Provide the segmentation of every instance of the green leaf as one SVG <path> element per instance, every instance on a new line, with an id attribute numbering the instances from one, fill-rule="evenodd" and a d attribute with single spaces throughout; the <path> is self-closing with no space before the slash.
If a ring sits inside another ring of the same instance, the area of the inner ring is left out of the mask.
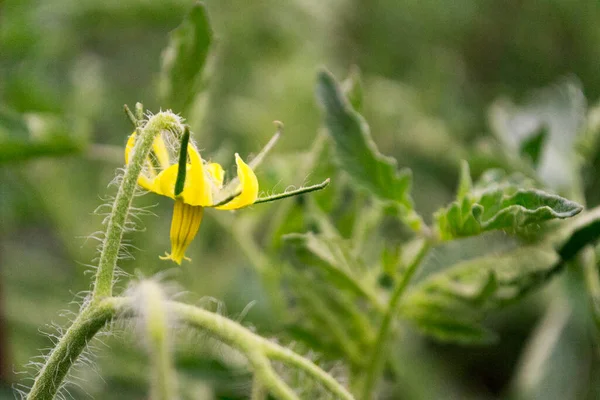
<path id="1" fill-rule="evenodd" d="M 328 71 L 319 71 L 317 86 L 317 96 L 319 104 L 325 115 L 325 123 L 327 130 L 335 145 L 338 166 L 347 173 L 355 184 L 369 191 L 380 200 L 394 204 L 409 214 L 413 211 L 413 203 L 409 193 L 411 184 L 412 175 L 410 170 L 405 168 L 398 171 L 396 159 L 381 154 L 371 136 L 369 128 L 365 120 L 351 105 L 333 76 Z M 411 226 L 418 229 L 420 221 L 413 213 L 410 220 Z"/>
<path id="2" fill-rule="evenodd" d="M 559 234 L 560 238 L 556 247 L 561 258 L 565 261 L 569 261 L 579 253 L 584 247 L 597 241 L 600 236 L 600 207 L 597 207 L 582 214 L 570 222 Z"/>
<path id="3" fill-rule="evenodd" d="M 480 345 L 494 343 L 497 339 L 497 335 L 483 327 L 476 321 L 465 319 L 461 319 L 449 314 L 425 307 L 419 308 L 415 307 L 403 313 L 404 317 L 409 319 L 421 333 L 443 342 L 452 342 L 467 345 Z"/>
<path id="4" fill-rule="evenodd" d="M 478 321 L 482 319 L 489 310 L 504 306 L 519 299 L 527 293 L 548 281 L 562 261 L 552 249 L 530 246 L 526 246 L 500 254 L 490 255 L 469 260 L 452 265 L 436 273 L 431 274 L 410 288 L 401 307 L 401 313 L 425 333 L 444 340 L 455 341 L 464 343 L 468 339 L 473 342 L 481 334 L 480 340 L 490 339 L 483 328 L 478 327 Z"/>
<path id="5" fill-rule="evenodd" d="M 213 37 L 205 4 L 198 1 L 192 8 L 182 23 L 170 35 L 170 40 L 162 55 L 162 67 L 160 81 L 160 95 L 164 105 L 179 113 L 185 113 L 194 100 L 203 85 L 202 74 L 208 58 Z"/>
<path id="6" fill-rule="evenodd" d="M 441 238 L 445 240 L 476 235 L 482 232 L 494 230 L 507 230 L 516 233 L 531 224 L 538 224 L 548 220 L 570 218 L 582 211 L 582 206 L 564 198 L 535 189 L 521 189 L 522 177 L 504 178 L 494 170 L 492 174 L 486 174 L 482 177 L 482 181 L 475 185 L 473 191 L 469 193 L 464 193 L 468 183 L 464 183 L 465 178 L 461 178 L 458 199 L 446 208 L 441 210 L 436 213 L 437 228 Z M 462 175 L 468 174 L 468 167 L 464 163 Z"/>
<path id="7" fill-rule="evenodd" d="M 548 129 L 543 125 L 539 130 L 530 137 L 523 140 L 520 145 L 520 151 L 522 155 L 528 157 L 536 168 L 539 164 L 540 158 L 544 144 L 547 139 L 548 135 Z"/>
<path id="8" fill-rule="evenodd" d="M 367 298 L 374 298 L 371 288 L 364 284 L 357 274 L 358 270 L 359 262 L 351 258 L 350 251 L 340 240 L 336 240 L 315 235 L 311 233 L 305 234 L 288 234 L 283 238 L 286 248 L 288 257 L 297 268 L 310 268 L 322 274 L 322 278 L 330 282 L 332 287 L 336 287 L 341 290 L 346 290 Z"/>
<path id="9" fill-rule="evenodd" d="M 375 337 L 374 329 L 369 318 L 371 314 L 365 312 L 359 305 L 358 298 L 348 292 L 339 290 L 332 290 L 330 283 L 319 276 L 312 276 L 304 271 L 293 269 L 287 269 L 289 294 L 295 307 L 294 312 L 289 315 L 293 325 L 301 327 L 303 331 L 313 333 L 317 341 L 321 343 L 323 347 L 333 347 L 354 365 L 361 365 L 364 360 L 362 354 Z M 323 326 L 330 327 L 323 331 Z"/>
<path id="10" fill-rule="evenodd" d="M 347 78 L 342 82 L 341 87 L 344 95 L 348 100 L 355 111 L 360 112 L 362 108 L 363 100 L 363 87 L 359 69 L 354 65 L 350 70 Z"/>

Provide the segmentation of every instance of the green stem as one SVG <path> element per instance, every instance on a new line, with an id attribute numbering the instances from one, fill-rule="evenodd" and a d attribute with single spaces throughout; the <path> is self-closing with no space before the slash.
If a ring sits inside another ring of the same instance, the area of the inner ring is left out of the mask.
<path id="1" fill-rule="evenodd" d="M 251 400 L 266 400 L 268 395 L 267 391 L 265 389 L 260 380 L 255 378 L 253 382 L 252 390 L 251 395 Z"/>
<path id="2" fill-rule="evenodd" d="M 289 387 L 274 371 L 268 359 L 273 358 L 300 369 L 316 380 L 320 382 L 325 389 L 339 398 L 347 400 L 353 400 L 352 395 L 329 375 L 313 363 L 291 351 L 259 336 L 238 324 L 224 317 L 196 307 L 176 302 L 169 302 L 169 309 L 181 320 L 192 326 L 208 332 L 227 344 L 242 352 L 248 359 L 253 368 L 254 372 L 265 388 L 272 394 L 278 398 L 286 400 L 291 399 L 297 399 L 297 397 Z"/>
<path id="3" fill-rule="evenodd" d="M 95 303 L 91 304 L 81 312 L 51 352 L 45 364 L 36 378 L 27 398 L 29 400 L 52 400 L 60 388 L 67 373 L 87 344 L 101 328 L 105 326 L 107 322 L 111 320 L 123 304 L 123 300 L 116 298 L 107 298 Z"/>
<path id="4" fill-rule="evenodd" d="M 370 359 L 368 363 L 360 398 L 365 400 L 373 398 L 375 389 L 380 377 L 385 361 L 386 351 L 386 346 L 388 342 L 394 318 L 397 312 L 399 302 L 405 290 L 421 262 L 427 253 L 431 245 L 429 239 L 424 239 L 423 243 L 409 266 L 403 275 L 401 280 L 395 288 L 389 300 L 387 309 L 381 323 Z"/>
<path id="5" fill-rule="evenodd" d="M 121 184 L 118 190 L 108 221 L 93 290 L 93 300 L 112 295 L 114 272 L 118 258 L 122 239 L 129 211 L 137 184 L 138 178 L 142 171 L 142 167 L 150 151 L 155 137 L 164 130 L 183 130 L 178 116 L 169 112 L 163 112 L 153 116 L 144 127 L 137 130 L 138 135 L 130 162 L 126 167 Z"/>
<path id="6" fill-rule="evenodd" d="M 178 319 L 192 326 L 208 332 L 227 344 L 235 348 L 247 357 L 254 371 L 255 375 L 272 394 L 283 400 L 288 400 L 297 399 L 297 397 L 289 386 L 276 375 L 269 361 L 261 351 L 261 342 L 265 340 L 232 321 L 219 315 L 193 306 L 175 302 L 170 302 L 169 307 Z"/>
<path id="7" fill-rule="evenodd" d="M 307 193 L 315 191 L 321 190 L 328 186 L 330 182 L 330 178 L 328 178 L 321 183 L 306 187 L 302 187 L 298 189 L 286 192 L 258 198 L 253 204 L 257 204 L 275 201 L 290 197 L 296 196 Z"/>
<path id="8" fill-rule="evenodd" d="M 302 370 L 314 379 L 316 380 L 336 398 L 348 400 L 353 400 L 354 398 L 347 390 L 330 375 L 309 360 L 284 347 L 278 346 L 273 343 L 261 338 L 263 341 L 263 346 L 266 353 L 269 358 L 281 361 L 290 366 L 293 366 Z"/>
<path id="9" fill-rule="evenodd" d="M 173 363 L 173 357 L 169 341 L 169 312 L 165 295 L 159 284 L 151 280 L 146 280 L 139 283 L 136 291 L 139 297 L 136 302 L 142 317 L 143 330 L 146 334 L 148 356 L 152 365 L 151 388 L 151 400 L 169 400 L 178 399 L 176 375 Z"/>

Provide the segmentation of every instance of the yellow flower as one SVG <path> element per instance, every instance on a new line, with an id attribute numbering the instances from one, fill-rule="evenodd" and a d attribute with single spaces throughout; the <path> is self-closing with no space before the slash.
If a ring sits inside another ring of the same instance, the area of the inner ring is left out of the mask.
<path id="1" fill-rule="evenodd" d="M 174 199 L 175 203 L 170 233 L 171 253 L 167 253 L 162 259 L 169 259 L 179 264 L 185 259 L 185 252 L 195 236 L 201 223 L 205 207 L 213 207 L 220 210 L 233 210 L 253 204 L 257 200 L 259 187 L 257 178 L 251 167 L 245 163 L 236 152 L 235 157 L 239 180 L 233 180 L 230 185 L 224 187 L 224 171 L 221 165 L 204 161 L 193 143 L 189 142 L 189 131 L 185 132 L 178 152 L 174 151 L 175 146 L 166 147 L 165 140 L 170 141 L 172 137 L 158 135 L 154 140 L 152 149 L 137 183 L 144 189 Z M 135 132 L 129 138 L 124 152 L 127 165 L 137 137 Z M 185 165 L 185 171 L 179 172 L 180 165 Z"/>

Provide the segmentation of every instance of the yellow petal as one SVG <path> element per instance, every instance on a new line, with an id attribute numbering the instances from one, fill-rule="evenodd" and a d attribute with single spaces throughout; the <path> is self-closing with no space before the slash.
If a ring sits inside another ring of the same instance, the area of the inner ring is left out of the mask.
<path id="1" fill-rule="evenodd" d="M 126 164 L 129 164 L 130 158 L 130 154 L 135 144 L 136 134 L 135 130 L 129 137 L 126 145 L 125 152 L 125 160 Z"/>
<path id="2" fill-rule="evenodd" d="M 225 174 L 224 170 L 220 164 L 216 163 L 209 163 L 207 166 L 207 170 L 209 173 L 218 189 L 221 189 L 223 186 L 224 174 Z"/>
<path id="3" fill-rule="evenodd" d="M 156 137 L 153 143 L 153 150 L 157 160 L 162 170 L 166 170 L 169 166 L 169 155 L 163 139 L 159 133 Z"/>
<path id="4" fill-rule="evenodd" d="M 155 183 L 155 190 L 152 190 L 157 193 L 171 198 L 175 198 L 174 194 L 174 190 L 178 172 L 178 165 L 174 164 L 169 167 L 161 172 L 156 178 Z"/>
<path id="5" fill-rule="evenodd" d="M 145 169 L 140 175 L 138 179 L 138 184 L 143 188 L 150 191 L 157 192 L 154 190 L 155 184 L 154 176 L 155 174 L 153 168 L 149 159 L 147 159 Z M 132 151 L 134 147 L 136 138 L 137 136 L 135 130 L 128 139 L 125 150 L 125 160 L 126 164 L 129 164 Z M 145 175 L 144 171 L 147 172 L 152 176 L 150 177 Z"/>
<path id="6" fill-rule="evenodd" d="M 169 259 L 179 264 L 185 259 L 189 261 L 190 259 L 185 256 L 185 251 L 191 243 L 195 236 L 200 226 L 203 215 L 203 207 L 199 206 L 192 206 L 184 203 L 182 199 L 177 199 L 175 203 L 171 225 L 170 233 L 171 249 L 171 253 L 167 253 L 160 258 L 164 260 Z"/>
<path id="7" fill-rule="evenodd" d="M 200 155 L 193 145 L 188 145 L 188 154 L 190 159 L 191 165 L 186 176 L 186 181 L 182 195 L 186 203 L 196 206 L 209 206 L 213 204 L 212 199 L 212 185 L 207 179 L 206 173 L 204 169 L 203 161 Z"/>
<path id="8" fill-rule="evenodd" d="M 240 180 L 240 184 L 238 189 L 241 189 L 241 194 L 233 199 L 232 201 L 222 206 L 216 207 L 217 209 L 224 210 L 231 210 L 247 206 L 253 204 L 256 200 L 258 196 L 259 185 L 255 174 L 251 168 L 242 160 L 240 156 L 236 153 L 235 155 L 238 173 L 238 177 Z"/>

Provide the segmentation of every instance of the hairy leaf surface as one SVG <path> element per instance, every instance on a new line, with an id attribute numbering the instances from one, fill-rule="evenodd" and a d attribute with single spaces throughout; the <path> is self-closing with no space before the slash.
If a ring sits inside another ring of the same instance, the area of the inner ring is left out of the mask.
<path id="1" fill-rule="evenodd" d="M 404 317 L 410 320 L 425 333 L 443 340 L 463 342 L 474 342 L 487 341 L 493 337 L 477 324 L 484 317 L 486 312 L 513 302 L 532 290 L 539 287 L 547 281 L 560 264 L 560 258 L 552 249 L 529 246 L 525 246 L 505 253 L 486 256 L 458 263 L 431 275 L 420 281 L 410 289 L 401 307 L 401 312 Z"/>
<path id="2" fill-rule="evenodd" d="M 550 194 L 538 189 L 527 188 L 527 184 L 521 176 L 516 176 L 505 178 L 495 170 L 483 176 L 480 182 L 469 190 L 470 182 L 465 176 L 469 174 L 468 169 L 463 166 L 458 193 L 458 200 L 436 213 L 437 228 L 441 238 L 447 240 L 459 237 L 472 236 L 486 231 L 497 230 L 505 230 L 516 232 L 531 224 L 537 224 L 553 219 L 562 219 L 572 217 L 577 214 L 583 209 L 581 205 L 554 194 Z"/>
<path id="3" fill-rule="evenodd" d="M 324 112 L 327 130 L 335 145 L 337 159 L 339 167 L 350 175 L 354 183 L 370 192 L 380 200 L 398 205 L 405 211 L 410 212 L 414 209 L 410 194 L 412 175 L 410 170 L 405 168 L 399 170 L 395 159 L 384 155 L 380 153 L 370 134 L 369 126 L 364 119 L 352 106 L 344 95 L 340 86 L 329 72 L 323 70 L 318 74 L 317 93 L 319 104 Z M 413 217 L 412 222 L 418 226 L 418 219 Z"/>

